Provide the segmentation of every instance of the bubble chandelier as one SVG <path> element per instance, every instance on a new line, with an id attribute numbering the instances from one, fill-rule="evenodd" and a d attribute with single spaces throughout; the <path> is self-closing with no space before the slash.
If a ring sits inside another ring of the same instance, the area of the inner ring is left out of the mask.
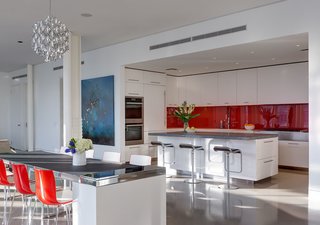
<path id="1" fill-rule="evenodd" d="M 39 55 L 44 57 L 46 62 L 54 61 L 61 58 L 65 52 L 69 50 L 69 37 L 70 33 L 66 25 L 59 21 L 56 17 L 52 16 L 51 9 L 51 0 L 50 0 L 49 11 L 49 16 L 44 20 L 39 21 L 33 25 L 32 49 Z"/>

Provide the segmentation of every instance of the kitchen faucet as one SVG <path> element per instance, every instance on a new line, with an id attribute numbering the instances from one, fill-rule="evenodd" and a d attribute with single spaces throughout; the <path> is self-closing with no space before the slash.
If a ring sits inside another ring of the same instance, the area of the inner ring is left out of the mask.
<path id="1" fill-rule="evenodd" d="M 230 119 L 231 115 L 230 117 L 231 112 L 229 107 L 227 107 L 226 120 L 226 128 L 229 129 L 230 129 Z"/>

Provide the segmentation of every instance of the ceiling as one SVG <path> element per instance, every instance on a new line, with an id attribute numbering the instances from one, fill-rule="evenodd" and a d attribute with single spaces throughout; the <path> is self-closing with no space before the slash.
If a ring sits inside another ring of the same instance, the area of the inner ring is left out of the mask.
<path id="1" fill-rule="evenodd" d="M 156 60 L 138 63 L 127 65 L 127 67 L 145 70 L 155 71 L 177 76 L 205 73 L 229 70 L 248 68 L 271 65 L 288 63 L 304 61 L 308 61 L 308 36 L 305 32 L 304 34 L 293 35 L 284 37 L 245 44 L 227 47 L 206 51 Z"/>
<path id="2" fill-rule="evenodd" d="M 218 17 L 238 12 L 279 2 L 284 0 L 196 0 L 112 0 L 56 0 L 52 1 L 52 13 L 66 24 L 71 31 L 82 36 L 82 48 L 83 52 L 141 37 L 176 28 Z M 1 32 L 0 41 L 0 72 L 10 72 L 19 69 L 24 68 L 26 64 L 37 64 L 45 61 L 40 57 L 35 55 L 31 48 L 32 26 L 36 21 L 44 19 L 48 14 L 49 0 L 12 0 L 1 2 L 0 13 L 0 28 Z M 89 13 L 93 15 L 92 17 L 84 17 L 80 15 L 83 13 Z M 17 41 L 24 41 L 18 45 Z"/>

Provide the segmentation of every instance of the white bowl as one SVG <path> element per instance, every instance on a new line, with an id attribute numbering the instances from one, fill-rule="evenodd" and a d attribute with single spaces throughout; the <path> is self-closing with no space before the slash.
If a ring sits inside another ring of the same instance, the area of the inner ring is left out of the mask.
<path id="1" fill-rule="evenodd" d="M 251 130 L 255 129 L 255 125 L 251 124 L 253 125 L 246 125 L 244 126 L 246 130 Z"/>

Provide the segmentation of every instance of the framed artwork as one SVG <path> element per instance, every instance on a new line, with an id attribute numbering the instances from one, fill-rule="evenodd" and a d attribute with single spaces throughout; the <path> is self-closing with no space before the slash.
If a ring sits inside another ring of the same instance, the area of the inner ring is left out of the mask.
<path id="1" fill-rule="evenodd" d="M 114 117 L 114 75 L 84 80 L 81 81 L 81 89 L 82 111 L 82 126 L 83 138 L 88 138 L 92 140 L 94 144 L 107 145 L 114 146 L 115 142 L 115 138 L 114 136 L 115 132 Z"/>

